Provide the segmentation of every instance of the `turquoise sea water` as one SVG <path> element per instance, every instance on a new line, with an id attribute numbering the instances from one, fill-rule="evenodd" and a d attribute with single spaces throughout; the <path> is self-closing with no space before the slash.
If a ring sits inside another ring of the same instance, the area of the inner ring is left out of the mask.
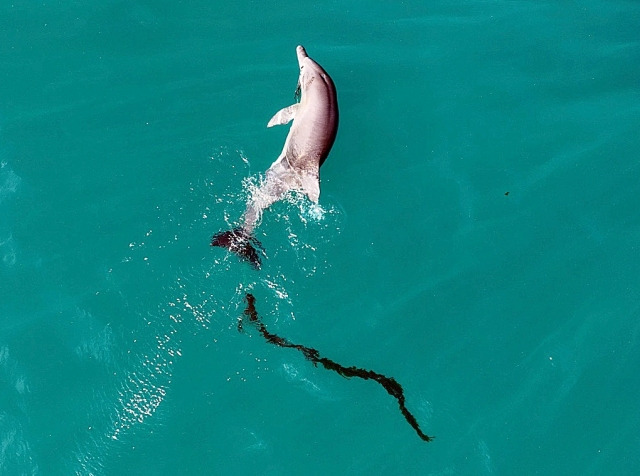
<path id="1" fill-rule="evenodd" d="M 630 1 L 541 2 L 513 1 L 410 2 L 5 1 L 0 10 L 0 474 L 191 475 L 209 474 L 626 475 L 640 472 L 640 212 L 640 4 Z M 292 101 L 297 78 L 296 45 L 301 44 L 335 78 L 342 118 L 335 147 L 323 168 L 319 208 L 294 195 L 266 212 L 256 234 L 268 252 L 260 272 L 208 244 L 212 234 L 237 224 L 250 189 L 280 152 L 288 127 L 266 129 L 267 120 Z M 268 345 L 255 329 L 236 330 L 247 290 L 256 296 L 256 308 L 270 331 L 316 349 L 329 358 L 392 376 L 405 387 L 406 404 L 433 442 L 422 442 L 400 414 L 397 403 L 375 382 L 343 378 L 309 362 L 297 351 Z"/>

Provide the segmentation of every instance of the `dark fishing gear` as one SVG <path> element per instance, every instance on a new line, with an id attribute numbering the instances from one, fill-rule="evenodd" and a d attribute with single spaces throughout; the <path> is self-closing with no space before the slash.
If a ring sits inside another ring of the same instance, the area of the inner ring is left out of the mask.
<path id="1" fill-rule="evenodd" d="M 244 261 L 250 263 L 253 268 L 257 270 L 261 268 L 262 263 L 260 254 L 264 255 L 264 249 L 261 243 L 257 239 L 246 232 L 241 228 L 237 228 L 229 231 L 220 232 L 214 235 L 211 242 L 211 246 L 224 247 L 235 253 Z"/>
<path id="2" fill-rule="evenodd" d="M 401 385 L 393 378 L 368 370 L 355 367 L 345 367 L 325 357 L 320 356 L 319 352 L 315 349 L 292 343 L 276 334 L 270 333 L 258 315 L 255 305 L 255 297 L 248 292 L 245 297 L 247 304 L 243 314 L 249 318 L 250 323 L 254 324 L 268 343 L 276 345 L 280 347 L 296 349 L 302 353 L 306 359 L 312 362 L 315 367 L 319 363 L 325 368 L 333 371 L 346 378 L 357 377 L 366 380 L 373 380 L 380 384 L 389 394 L 397 400 L 402 414 L 421 439 L 426 442 L 432 441 L 434 437 L 426 435 L 420 428 L 416 419 L 406 407 L 404 393 Z M 243 332 L 243 319 L 241 315 L 238 319 L 238 331 Z"/>

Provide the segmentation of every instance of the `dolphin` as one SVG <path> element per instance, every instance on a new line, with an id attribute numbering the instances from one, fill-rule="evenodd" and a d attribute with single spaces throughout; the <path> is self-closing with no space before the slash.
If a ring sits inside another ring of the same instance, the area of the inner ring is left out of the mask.
<path id="1" fill-rule="evenodd" d="M 264 249 L 260 243 L 252 234 L 260 219 L 263 211 L 275 202 L 281 199 L 291 190 L 301 191 L 314 203 L 318 202 L 320 193 L 319 182 L 319 170 L 330 152 L 336 137 L 339 117 L 336 88 L 331 78 L 323 68 L 309 56 L 303 46 L 297 46 L 296 51 L 300 70 L 295 96 L 300 101 L 278 111 L 268 122 L 267 127 L 286 124 L 293 121 L 285 141 L 283 149 L 279 156 L 266 172 L 265 178 L 249 199 L 239 227 L 229 231 L 219 232 L 212 237 L 211 245 L 227 248 L 249 263 L 256 269 L 261 268 L 261 259 L 257 247 L 264 253 Z"/>

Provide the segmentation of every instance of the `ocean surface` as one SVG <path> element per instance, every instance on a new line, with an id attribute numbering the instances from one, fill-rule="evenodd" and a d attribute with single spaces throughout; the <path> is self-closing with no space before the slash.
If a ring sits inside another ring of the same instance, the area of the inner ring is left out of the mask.
<path id="1" fill-rule="evenodd" d="M 633 1 L 328 1 L 4 1 L 0 6 L 0 475 L 334 475 L 639 475 L 640 471 L 640 3 Z M 337 87 L 341 116 L 337 140 L 321 172 L 321 197 L 317 206 L 295 192 L 266 212 L 255 234 L 267 251 L 259 272 L 210 242 L 212 234 L 238 225 L 249 194 L 280 152 L 289 127 L 266 128 L 272 114 L 293 102 L 298 73 L 295 48 L 299 43 L 330 73 Z M 397 401 L 373 380 L 348 379 L 309 361 L 299 350 L 271 345 L 243 315 L 248 292 L 267 331 L 334 361 L 393 377 L 403 388 L 406 406 L 433 441 L 423 442 L 401 414 Z"/>

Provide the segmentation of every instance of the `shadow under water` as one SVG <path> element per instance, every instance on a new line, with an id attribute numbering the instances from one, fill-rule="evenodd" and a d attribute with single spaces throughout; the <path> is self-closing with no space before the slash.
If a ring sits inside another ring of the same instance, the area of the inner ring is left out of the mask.
<path id="1" fill-rule="evenodd" d="M 244 315 L 248 317 L 250 322 L 254 324 L 267 342 L 281 347 L 297 349 L 315 366 L 319 363 L 325 368 L 336 372 L 346 378 L 357 377 L 367 380 L 373 380 L 377 382 L 393 397 L 397 400 L 402 414 L 423 441 L 428 442 L 432 441 L 434 437 L 426 435 L 420 428 L 416 419 L 406 407 L 404 393 L 401 385 L 393 378 L 368 370 L 355 367 L 345 367 L 325 357 L 320 356 L 319 352 L 315 349 L 292 343 L 285 339 L 268 331 L 258 315 L 255 305 L 255 297 L 248 292 L 245 297 L 247 304 Z M 238 319 L 238 331 L 243 332 L 243 319 L 241 315 Z"/>

